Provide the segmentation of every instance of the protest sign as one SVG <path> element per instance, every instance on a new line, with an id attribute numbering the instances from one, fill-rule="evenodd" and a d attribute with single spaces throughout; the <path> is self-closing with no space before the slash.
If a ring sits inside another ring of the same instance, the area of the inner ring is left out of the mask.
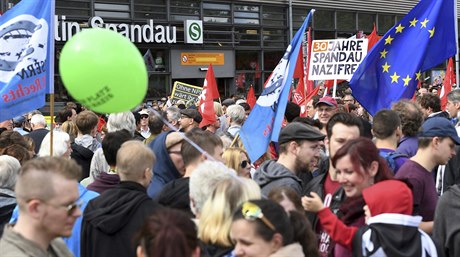
<path id="1" fill-rule="evenodd" d="M 328 80 L 339 79 L 350 80 L 354 72 L 367 54 L 368 40 L 366 39 L 336 39 L 334 40 L 313 40 L 309 68 L 309 80 Z"/>
<path id="2" fill-rule="evenodd" d="M 202 87 L 195 86 L 177 81 L 173 84 L 173 89 L 171 95 L 171 101 L 174 105 L 177 101 L 182 100 L 186 102 L 192 100 L 196 102 L 202 91 Z"/>

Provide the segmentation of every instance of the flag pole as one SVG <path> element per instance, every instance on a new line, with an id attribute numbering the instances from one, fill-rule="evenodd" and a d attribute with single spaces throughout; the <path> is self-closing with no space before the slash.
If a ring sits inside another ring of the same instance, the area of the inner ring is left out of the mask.
<path id="1" fill-rule="evenodd" d="M 51 126 L 50 131 L 50 157 L 53 157 L 53 143 L 54 119 L 54 93 L 52 93 L 48 96 L 50 96 L 50 122 Z"/>
<path id="2" fill-rule="evenodd" d="M 334 79 L 333 89 L 332 96 L 334 99 L 336 97 L 336 93 L 337 83 L 337 79 Z"/>
<path id="3" fill-rule="evenodd" d="M 459 82 L 459 68 L 460 60 L 459 55 L 458 32 L 458 8 L 457 4 L 458 0 L 455 0 L 454 3 L 454 17 L 455 35 L 456 49 L 457 49 L 455 57 L 455 61 L 456 65 L 455 64 L 456 82 L 456 88 L 459 88 L 458 84 Z"/>

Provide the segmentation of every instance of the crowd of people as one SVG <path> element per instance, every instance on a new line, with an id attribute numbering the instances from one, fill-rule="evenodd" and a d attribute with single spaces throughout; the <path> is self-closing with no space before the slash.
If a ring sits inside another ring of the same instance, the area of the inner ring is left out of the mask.
<path id="1" fill-rule="evenodd" d="M 201 114 L 193 102 L 150 101 L 129 112 L 105 114 L 96 113 L 72 102 L 67 103 L 56 115 L 54 124 L 47 124 L 44 114 L 36 110 L 0 123 L 0 256 L 60 256 L 93 257 L 113 256 L 136 257 L 199 257 L 264 257 L 305 256 L 309 257 L 376 256 L 460 256 L 460 227 L 457 223 L 460 211 L 460 145 L 458 116 L 460 108 L 460 88 L 447 94 L 447 105 L 443 111 L 439 96 L 421 89 L 413 100 L 403 99 L 371 117 L 354 99 L 350 90 L 343 91 L 339 97 L 315 96 L 302 107 L 289 101 L 278 142 L 271 142 L 265 154 L 256 160 L 251 160 L 239 137 L 239 132 L 245 121 L 251 118 L 251 108 L 244 98 L 233 97 L 214 103 L 216 122 L 203 125 Z"/>

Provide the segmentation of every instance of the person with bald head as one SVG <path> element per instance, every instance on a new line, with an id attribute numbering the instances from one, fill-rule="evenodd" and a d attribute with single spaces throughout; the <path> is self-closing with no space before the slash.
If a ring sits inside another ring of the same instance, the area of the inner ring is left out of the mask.
<path id="1" fill-rule="evenodd" d="M 73 256 L 60 237 L 71 237 L 73 227 L 76 220 L 81 214 L 79 201 L 78 180 L 81 174 L 81 169 L 74 161 L 61 157 L 41 157 L 30 161 L 24 164 L 18 177 L 15 188 L 16 197 L 21 215 L 19 217 L 15 225 L 6 225 L 3 236 L 0 240 L 0 248 L 3 256 L 51 256 L 55 257 L 68 256 Z"/>
<path id="2" fill-rule="evenodd" d="M 88 257 L 121 256 L 128 257 L 136 257 L 136 247 L 132 241 L 133 236 L 141 227 L 145 219 L 160 207 L 152 199 L 147 196 L 146 189 L 150 183 L 153 175 L 152 167 L 156 160 L 155 154 L 141 142 L 132 140 L 123 143 L 117 153 L 116 161 L 117 165 L 117 172 L 120 178 L 120 184 L 111 189 L 105 191 L 98 197 L 90 201 L 84 212 L 82 225 L 81 248 L 81 257 Z"/>

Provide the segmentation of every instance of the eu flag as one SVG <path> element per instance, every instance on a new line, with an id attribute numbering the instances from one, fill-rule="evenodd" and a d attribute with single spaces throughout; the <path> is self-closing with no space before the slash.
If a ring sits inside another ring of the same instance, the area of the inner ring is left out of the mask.
<path id="1" fill-rule="evenodd" d="M 17 4 L 0 17 L 0 121 L 6 120 L 41 107 L 45 105 L 45 93 L 53 93 L 54 59 L 54 0 L 23 0 Z"/>
<path id="2" fill-rule="evenodd" d="M 302 44 L 303 35 L 309 21 L 314 10 L 311 10 L 301 27 L 296 33 L 282 58 L 270 76 L 262 93 L 257 100 L 255 105 L 240 131 L 239 135 L 248 153 L 250 160 L 254 162 L 267 151 L 270 141 L 278 142 L 278 140 L 291 86 L 294 71 L 298 54 Z"/>
<path id="3" fill-rule="evenodd" d="M 373 115 L 383 108 L 390 108 L 392 103 L 404 98 L 412 98 L 422 71 L 430 69 L 438 65 L 456 53 L 455 23 L 454 10 L 454 0 L 421 0 L 400 22 L 388 31 L 372 49 L 365 58 L 354 74 L 350 82 L 350 86 L 353 91 L 353 95 L 368 112 Z"/>

